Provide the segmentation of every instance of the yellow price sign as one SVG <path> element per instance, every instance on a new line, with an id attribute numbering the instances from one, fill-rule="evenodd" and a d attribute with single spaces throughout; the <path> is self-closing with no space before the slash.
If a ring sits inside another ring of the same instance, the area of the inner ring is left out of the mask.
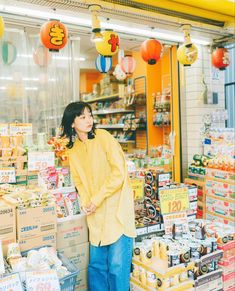
<path id="1" fill-rule="evenodd" d="M 131 186 L 134 193 L 134 198 L 135 200 L 139 200 L 144 198 L 144 179 L 142 178 L 132 178 L 131 180 L 130 178 L 131 184 Z"/>
<path id="2" fill-rule="evenodd" d="M 184 187 L 186 188 L 177 188 L 165 189 L 159 190 L 159 196 L 161 209 L 161 213 L 164 214 L 178 212 L 184 211 L 189 209 L 189 205 L 188 188 Z"/>

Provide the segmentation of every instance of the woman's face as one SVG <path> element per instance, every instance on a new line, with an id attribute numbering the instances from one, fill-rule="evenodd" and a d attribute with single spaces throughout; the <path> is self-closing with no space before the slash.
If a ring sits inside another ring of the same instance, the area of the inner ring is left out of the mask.
<path id="1" fill-rule="evenodd" d="M 91 113 L 88 108 L 85 108 L 83 113 L 75 118 L 73 123 L 72 126 L 75 130 L 77 134 L 82 133 L 86 133 L 90 132 L 93 126 L 93 118 L 91 114 Z"/>

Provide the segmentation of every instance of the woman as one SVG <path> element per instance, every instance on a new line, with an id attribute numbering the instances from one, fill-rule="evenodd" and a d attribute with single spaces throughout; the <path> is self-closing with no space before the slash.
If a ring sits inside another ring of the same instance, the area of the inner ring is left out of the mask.
<path id="1" fill-rule="evenodd" d="M 88 270 L 88 280 L 89 290 L 93 291 L 97 290 L 102 291 L 114 290 L 129 291 L 130 269 L 132 256 L 133 240 L 135 233 L 134 213 L 133 194 L 129 182 L 128 174 L 125 161 L 125 157 L 120 145 L 111 134 L 104 130 L 100 129 L 95 129 L 91 107 L 86 102 L 73 102 L 66 107 L 63 115 L 61 127 L 63 131 L 62 135 L 68 137 L 68 141 L 70 167 L 73 180 L 80 196 L 82 208 L 86 214 L 89 231 L 90 249 L 90 260 Z"/>

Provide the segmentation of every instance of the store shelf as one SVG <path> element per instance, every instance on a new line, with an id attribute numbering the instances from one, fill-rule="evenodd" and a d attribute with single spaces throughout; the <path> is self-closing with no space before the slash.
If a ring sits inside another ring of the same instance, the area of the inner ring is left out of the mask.
<path id="1" fill-rule="evenodd" d="M 91 103 L 102 101 L 117 100 L 119 99 L 119 94 L 115 94 L 107 96 L 102 96 L 95 98 L 91 100 L 83 100 L 84 102 Z"/>
<path id="2" fill-rule="evenodd" d="M 135 141 L 136 140 L 123 140 L 117 139 L 119 143 L 133 143 L 134 145 Z"/>
<path id="3" fill-rule="evenodd" d="M 103 115 L 110 114 L 125 113 L 134 113 L 134 110 L 123 109 L 117 108 L 119 109 L 115 109 L 99 110 L 91 112 L 94 114 L 92 115 Z"/>
<path id="4" fill-rule="evenodd" d="M 214 199 L 219 200 L 230 203 L 235 203 L 235 199 L 224 197 L 223 197 L 216 195 L 206 194 L 206 198 L 207 197 Z"/>
<path id="5" fill-rule="evenodd" d="M 188 280 L 186 281 L 171 287 L 165 289 L 166 291 L 171 290 L 178 291 L 191 290 L 195 290 L 193 289 L 194 281 L 192 280 Z M 130 282 L 139 287 L 141 291 L 143 290 L 150 291 L 154 289 L 150 287 L 152 286 L 147 286 L 141 283 L 140 281 L 133 277 L 131 277 Z"/>
<path id="6" fill-rule="evenodd" d="M 106 129 L 122 129 L 124 128 L 124 124 L 99 124 L 95 126 L 97 127 L 95 128 Z"/>
<path id="7" fill-rule="evenodd" d="M 151 264 L 149 263 L 148 265 L 142 262 L 137 259 L 133 258 L 132 261 L 132 263 L 143 268 L 147 271 L 148 271 L 154 274 L 159 278 L 162 279 L 170 277 L 180 273 L 185 272 L 194 268 L 194 262 L 190 262 L 187 264 L 180 264 L 176 266 L 171 267 L 167 267 L 167 262 L 160 259 L 154 258 L 152 258 L 152 260 Z"/>

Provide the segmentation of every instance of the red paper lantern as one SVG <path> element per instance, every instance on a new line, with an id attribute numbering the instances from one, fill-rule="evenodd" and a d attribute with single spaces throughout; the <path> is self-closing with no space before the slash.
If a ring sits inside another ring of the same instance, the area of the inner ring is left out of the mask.
<path id="1" fill-rule="evenodd" d="M 128 75 L 133 73 L 136 67 L 136 60 L 131 56 L 125 56 L 125 57 L 121 59 L 121 63 L 120 64 L 122 71 L 126 73 Z"/>
<path id="2" fill-rule="evenodd" d="M 156 64 L 159 59 L 161 58 L 163 50 L 163 48 L 162 43 L 155 39 L 147 39 L 149 40 L 145 40 L 141 45 L 140 52 L 141 50 L 141 55 L 144 61 L 151 65 L 152 65 Z"/>
<path id="3" fill-rule="evenodd" d="M 220 70 L 225 70 L 225 69 L 228 65 L 229 67 L 230 61 L 229 51 L 226 48 L 222 47 L 217 47 L 212 53 L 212 62 L 213 66 L 219 69 Z"/>
<path id="4" fill-rule="evenodd" d="M 47 22 L 42 25 L 40 32 L 41 41 L 44 46 L 50 50 L 48 51 L 54 51 L 58 52 L 61 49 L 67 44 L 68 38 L 68 33 L 67 29 L 64 24 L 57 20 L 53 20 Z"/>

